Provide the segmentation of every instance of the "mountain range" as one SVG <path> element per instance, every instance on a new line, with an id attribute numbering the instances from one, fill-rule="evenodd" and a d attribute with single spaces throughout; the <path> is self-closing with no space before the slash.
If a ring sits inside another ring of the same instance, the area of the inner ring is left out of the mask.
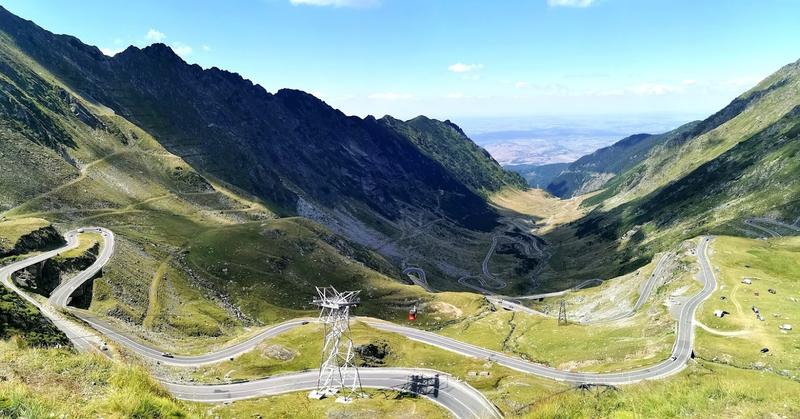
<path id="1" fill-rule="evenodd" d="M 8 136 L 16 140 L 5 145 L 23 151 L 5 153 L 8 165 L 23 165 L 29 183 L 3 195 L 5 210 L 19 205 L 25 198 L 45 191 L 50 185 L 73 181 L 81 176 L 81 168 L 91 161 L 82 153 L 91 147 L 75 138 L 77 129 L 83 137 L 105 137 L 121 146 L 134 146 L 141 138 L 140 130 L 191 168 L 170 179 L 186 183 L 185 189 L 211 190 L 214 182 L 256 199 L 277 216 L 304 215 L 362 244 L 375 246 L 399 234 L 403 220 L 423 214 L 444 218 L 458 228 L 487 232 L 497 225 L 497 213 L 487 204 L 486 195 L 505 188 L 526 188 L 523 178 L 502 169 L 485 151 L 473 143 L 455 124 L 421 117 L 405 122 L 388 117 L 382 119 L 349 117 L 308 93 L 285 89 L 273 94 L 232 72 L 187 64 L 168 47 L 160 43 L 143 48 L 131 47 L 111 57 L 69 35 L 56 35 L 0 9 L 5 80 L 3 113 Z M 107 196 L 95 196 L 96 201 L 111 199 Z M 2 183 L 9 186 L 13 180 L 7 177 Z"/>
<path id="2" fill-rule="evenodd" d="M 350 345 L 362 366 L 440 369 L 456 378 L 447 389 L 471 389 L 490 412 L 521 416 L 537 408 L 542 416 L 556 416 L 569 396 L 575 411 L 604 416 L 609 406 L 646 400 L 652 417 L 708 412 L 714 398 L 737 397 L 762 413 L 763 393 L 753 397 L 737 377 L 757 377 L 797 385 L 790 333 L 771 322 L 791 311 L 786 277 L 800 268 L 787 262 L 797 251 L 796 238 L 759 242 L 747 223 L 757 217 L 790 236 L 800 232 L 800 63 L 788 64 L 708 118 L 658 134 L 635 133 L 568 164 L 504 168 L 456 124 L 421 116 L 408 120 L 348 116 L 310 94 L 289 88 L 272 93 L 233 72 L 188 64 L 164 44 L 129 48 L 111 57 L 70 35 L 57 35 L 0 8 L 0 257 L 5 265 L 25 258 L 31 266 L 6 267 L 0 294 L 0 380 L 0 415 L 34 417 L 59 410 L 111 416 L 182 417 L 186 411 L 260 417 L 264 405 L 183 403 L 170 396 L 149 374 L 177 386 L 282 377 L 319 366 L 318 326 L 305 320 L 319 308 L 311 302 L 316 286 L 360 291 L 357 313 L 372 322 L 353 322 L 359 346 Z M 68 310 L 110 338 L 89 343 L 122 363 L 60 349 L 28 351 L 26 347 L 57 347 L 97 336 L 69 339 L 43 316 L 65 278 L 81 279 Z M 768 277 L 769 295 L 738 293 L 748 303 L 757 297 L 776 308 L 768 323 L 744 310 L 726 285 L 753 271 Z M 618 392 L 597 391 L 591 404 L 571 386 L 596 372 L 627 386 Z M 248 349 L 178 370 L 164 360 L 216 350 L 235 343 Z M 744 332 L 728 330 L 710 310 L 729 302 L 747 316 Z M 323 406 L 295 393 L 281 415 L 298 415 L 297 406 Z M 149 347 L 147 368 L 127 362 L 138 344 Z M 422 398 L 387 393 L 363 402 L 412 402 Z M 702 275 L 704 299 L 724 289 L 727 295 L 703 301 L 688 295 Z M 702 318 L 705 323 L 696 343 L 682 337 Z M 686 296 L 677 324 L 667 306 Z M 599 309 L 606 317 L 598 325 L 580 321 Z M 634 385 L 621 371 L 632 370 L 648 382 Z M 82 277 L 73 275 L 100 261 L 103 268 Z M 766 409 L 787 409 L 784 400 L 769 400 Z M 517 138 L 519 131 L 492 133 L 497 138 Z M 752 386 L 780 399 L 771 385 Z M 725 344 L 741 352 L 715 356 Z M 408 373 L 411 389 L 425 377 Z M 267 387 L 258 387 L 249 396 L 262 397 Z M 713 261 L 694 251 L 711 249 Z M 62 250 L 65 232 L 73 248 Z M 570 384 L 545 381 L 568 377 Z M 575 370 L 593 372 L 576 379 Z"/>

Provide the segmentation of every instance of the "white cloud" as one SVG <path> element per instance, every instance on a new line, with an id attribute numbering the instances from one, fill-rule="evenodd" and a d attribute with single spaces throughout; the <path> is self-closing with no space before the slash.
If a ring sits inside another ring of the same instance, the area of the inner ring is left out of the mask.
<path id="1" fill-rule="evenodd" d="M 589 95 L 606 96 L 623 96 L 627 93 L 625 89 L 608 89 L 610 90 L 593 91 L 589 91 L 588 93 Z"/>
<path id="2" fill-rule="evenodd" d="M 180 42 L 174 42 L 171 46 L 172 50 L 178 55 L 182 57 L 185 57 L 190 55 L 193 51 L 192 47 L 188 45 L 184 44 Z"/>
<path id="3" fill-rule="evenodd" d="M 121 48 L 100 48 L 100 50 L 104 55 L 109 56 L 113 56 L 123 51 L 125 49 Z"/>
<path id="4" fill-rule="evenodd" d="M 646 83 L 641 84 L 637 85 L 630 88 L 631 92 L 637 95 L 662 95 L 675 92 L 682 91 L 682 88 L 677 86 L 664 84 Z"/>
<path id="5" fill-rule="evenodd" d="M 465 98 L 465 95 L 461 92 L 455 92 L 451 93 L 448 93 L 445 97 L 449 99 L 461 99 Z"/>
<path id="6" fill-rule="evenodd" d="M 593 4 L 596 0 L 547 0 L 548 5 L 551 7 L 575 7 L 582 8 L 587 7 Z"/>
<path id="7" fill-rule="evenodd" d="M 413 98 L 413 95 L 409 93 L 387 92 L 383 93 L 378 93 L 372 94 L 368 96 L 369 99 L 380 100 L 394 101 L 401 100 L 408 100 Z"/>
<path id="8" fill-rule="evenodd" d="M 521 81 L 517 81 L 514 85 L 517 89 L 521 89 L 525 88 L 530 87 L 530 83 L 529 82 Z"/>
<path id="9" fill-rule="evenodd" d="M 365 8 L 380 6 L 380 0 L 290 0 L 291 5 L 329 6 L 336 7 Z"/>
<path id="10" fill-rule="evenodd" d="M 209 46 L 205 44 L 204 43 L 201 47 L 202 50 L 206 52 L 208 52 L 212 50 L 213 49 Z"/>
<path id="11" fill-rule="evenodd" d="M 166 39 L 166 35 L 162 32 L 159 31 L 155 29 L 149 29 L 145 36 L 147 40 L 154 42 L 160 42 Z"/>
<path id="12" fill-rule="evenodd" d="M 457 73 L 465 73 L 479 70 L 483 68 L 483 64 L 471 64 L 457 63 L 449 66 L 448 69 L 449 71 Z"/>
<path id="13" fill-rule="evenodd" d="M 681 82 L 682 85 L 686 86 L 690 86 L 695 85 L 698 83 L 697 80 L 691 79 L 686 79 Z"/>

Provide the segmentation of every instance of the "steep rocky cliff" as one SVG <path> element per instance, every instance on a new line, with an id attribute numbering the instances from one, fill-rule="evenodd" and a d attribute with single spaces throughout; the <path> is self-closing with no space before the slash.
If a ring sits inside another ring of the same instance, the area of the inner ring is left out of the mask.
<path id="1" fill-rule="evenodd" d="M 16 272 L 12 276 L 13 281 L 20 287 L 29 291 L 37 293 L 41 295 L 48 296 L 59 285 L 66 275 L 86 269 L 95 261 L 99 252 L 99 244 L 97 242 L 85 251 L 74 257 L 57 257 L 51 258 Z"/>
<path id="2" fill-rule="evenodd" d="M 0 257 L 4 257 L 28 253 L 32 251 L 54 248 L 64 244 L 65 242 L 63 238 L 57 230 L 52 226 L 45 226 L 20 236 L 13 246 L 4 248 L 0 241 Z"/>

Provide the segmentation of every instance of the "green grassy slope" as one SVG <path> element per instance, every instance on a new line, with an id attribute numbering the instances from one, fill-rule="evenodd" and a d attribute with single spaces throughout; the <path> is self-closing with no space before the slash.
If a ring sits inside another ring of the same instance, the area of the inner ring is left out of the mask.
<path id="1" fill-rule="evenodd" d="M 519 188 L 525 188 L 526 184 L 522 178 L 514 172 L 506 171 L 490 156 L 488 152 L 470 140 L 458 126 L 449 121 L 440 121 L 421 116 L 404 122 L 386 115 L 380 122 L 401 134 L 427 155 L 439 162 L 456 178 L 476 192 L 485 195 L 489 193 L 498 191 L 506 187 Z"/>
<path id="2" fill-rule="evenodd" d="M 794 318 L 797 308 L 798 238 L 762 241 L 720 237 L 711 245 L 711 261 L 718 270 L 719 289 L 699 308 L 698 318 L 707 325 L 723 331 L 749 330 L 753 333 L 745 336 L 720 336 L 697 330 L 696 357 L 681 373 L 669 378 L 613 388 L 597 387 L 577 388 L 515 372 L 482 360 L 465 358 L 357 324 L 352 327 L 356 345 L 371 343 L 388 349 L 382 365 L 412 365 L 438 368 L 460 377 L 486 394 L 507 417 L 697 417 L 701 418 L 795 416 L 800 412 L 800 403 L 794 395 L 800 390 L 797 374 L 797 364 L 800 354 L 792 332 L 783 334 L 776 326 Z M 695 256 L 689 251 L 695 245 L 687 243 L 674 273 L 635 317 L 625 322 L 591 326 L 558 326 L 556 319 L 499 311 L 467 316 L 445 327 L 444 333 L 459 339 L 569 369 L 599 370 L 648 365 L 668 356 L 674 334 L 673 329 L 663 324 L 673 322 L 664 302 L 677 292 L 686 295 L 699 291 L 699 285 L 693 278 L 697 269 Z M 253 352 L 228 362 L 195 370 L 192 377 L 200 381 L 213 381 L 224 375 L 231 380 L 278 374 L 284 371 L 314 367 L 321 342 L 313 337 L 321 333 L 317 325 L 310 324 L 264 342 Z M 586 289 L 567 300 L 603 298 L 594 290 Z M 767 316 L 766 322 L 757 321 L 749 308 L 757 304 Z M 750 288 L 735 288 L 743 276 L 758 278 Z M 713 316 L 713 310 L 723 307 L 732 313 L 721 320 Z M 626 296 L 635 300 L 637 284 L 628 288 Z M 652 266 L 638 274 L 640 282 L 649 275 Z M 469 371 L 489 373 L 482 377 L 469 376 Z M 760 353 L 761 347 L 769 347 L 770 353 Z M 768 288 L 777 289 L 777 294 L 767 293 Z M 603 287 L 618 286 L 612 281 Z"/>
<path id="3" fill-rule="evenodd" d="M 800 102 L 800 61 L 785 66 L 736 99 L 723 109 L 701 122 L 694 124 L 686 134 L 668 140 L 655 147 L 647 159 L 619 175 L 604 194 L 600 194 L 587 204 L 603 202 L 606 207 L 611 207 L 640 198 L 687 175 L 702 165 L 713 160 L 741 142 L 768 129 L 795 108 Z"/>
<path id="4" fill-rule="evenodd" d="M 70 90 L 62 81 L 17 48 L 14 40 L 0 33 L 0 60 L 7 70 L 2 76 L 10 87 L 0 91 L 7 104 L 1 122 L 10 128 L 0 132 L 0 145 L 15 144 L 0 155 L 8 167 L 25 166 L 24 185 L 9 178 L 0 178 L 0 188 L 9 241 L 14 226 L 35 225 L 33 217 L 58 225 L 61 229 L 98 224 L 112 229 L 117 237 L 114 256 L 93 283 L 93 296 L 88 309 L 145 340 L 190 351 L 222 345 L 240 335 L 248 327 L 309 313 L 315 286 L 335 285 L 342 289 L 364 289 L 364 313 L 391 319 L 403 317 L 414 302 L 448 301 L 448 296 L 429 296 L 418 287 L 406 285 L 397 267 L 378 254 L 334 234 L 318 224 L 301 218 L 278 218 L 270 204 L 212 176 L 197 171 L 183 159 L 167 150 L 158 139 L 103 105 Z M 30 160 L 15 160 L 16 150 L 23 150 Z"/>
<path id="5" fill-rule="evenodd" d="M 644 134 L 638 134 L 630 136 L 610 146 L 598 150 L 572 163 L 546 186 L 546 191 L 563 198 L 567 198 L 595 191 L 604 187 L 607 181 L 622 173 L 646 159 L 657 145 L 685 137 L 697 126 L 698 122 L 692 122 L 665 133 L 656 135 Z"/>
<path id="6" fill-rule="evenodd" d="M 703 164 L 680 179 L 645 196 L 607 211 L 595 210 L 576 225 L 577 236 L 586 241 L 590 237 L 598 237 L 597 241 L 615 241 L 619 246 L 617 257 L 625 257 L 625 253 L 645 257 L 679 240 L 710 232 L 741 235 L 742 220 L 755 216 L 770 216 L 792 223 L 800 213 L 800 185 L 797 181 L 797 175 L 800 171 L 800 110 L 799 106 L 774 123 L 734 146 L 711 161 Z M 628 232 L 636 232 L 623 242 L 617 239 Z"/>
<path id="7" fill-rule="evenodd" d="M 12 40 L 0 33 L 0 84 L 5 83 L 0 91 L 0 159 L 4 167 L 19 168 L 2 173 L 17 173 L 12 177 L 0 177 L 0 201 L 9 220 L 2 223 L 3 239 L 11 245 L 28 232 L 51 221 L 65 228 L 87 225 L 102 225 L 112 228 L 118 235 L 117 252 L 94 284 L 94 296 L 89 310 L 110 317 L 150 338 L 154 333 L 169 339 L 229 339 L 254 320 L 267 322 L 292 315 L 310 298 L 314 288 L 304 289 L 305 294 L 289 300 L 268 292 L 272 286 L 262 275 L 276 261 L 296 269 L 291 282 L 276 269 L 269 280 L 288 285 L 296 295 L 311 277 L 318 286 L 332 282 L 344 288 L 360 286 L 370 278 L 380 278 L 381 292 L 396 292 L 404 286 L 368 267 L 374 267 L 397 279 L 400 274 L 378 255 L 335 236 L 316 224 L 296 219 L 277 221 L 270 237 L 258 223 L 276 218 L 267 205 L 220 181 L 201 175 L 182 159 L 166 150 L 153 136 L 103 106 L 70 91 L 57 78 L 17 49 Z M 239 254 L 229 273 L 218 271 L 209 244 L 220 250 L 259 251 Z M 261 286 L 264 293 L 242 294 L 242 286 Z M 303 259 L 304 252 L 313 252 L 316 261 Z M 421 294 L 409 286 L 407 295 Z"/>
<path id="8" fill-rule="evenodd" d="M 721 285 L 698 313 L 697 319 L 715 331 L 735 334 L 729 337 L 706 331 L 699 331 L 697 355 L 707 360 L 715 360 L 741 369 L 766 370 L 800 382 L 800 349 L 796 330 L 800 303 L 800 283 L 797 279 L 800 274 L 800 238 L 796 237 L 764 241 L 724 236 L 716 239 L 711 260 L 719 269 L 718 279 Z M 714 317 L 714 310 L 724 310 L 729 313 L 722 318 Z M 781 331 L 779 325 L 789 324 L 795 327 L 793 331 Z M 751 307 L 757 307 L 764 320 L 759 320 Z M 740 283 L 743 278 L 753 278 L 750 285 Z M 767 347 L 768 353 L 760 352 Z"/>
<path id="9" fill-rule="evenodd" d="M 14 337 L 19 339 L 23 346 L 44 347 L 44 346 L 69 345 L 69 341 L 64 334 L 55 327 L 50 321 L 43 317 L 39 310 L 15 294 L 4 287 L 0 287 L 0 340 L 7 339 Z"/>
<path id="10" fill-rule="evenodd" d="M 796 181 L 800 168 L 797 157 L 800 147 L 800 61 L 784 67 L 717 113 L 692 127 L 688 132 L 658 144 L 647 159 L 609 181 L 604 190 L 584 201 L 585 206 L 598 205 L 585 217 L 552 233 L 548 239 L 556 245 L 548 273 L 564 275 L 581 271 L 580 277 L 615 276 L 641 266 L 655 254 L 685 239 L 708 233 L 740 234 L 743 220 L 756 216 L 773 217 L 792 224 L 800 214 L 800 184 Z"/>
<path id="11" fill-rule="evenodd" d="M 332 398 L 322 401 L 310 401 L 304 392 L 271 397 L 267 399 L 240 401 L 231 405 L 195 403 L 174 400 L 142 367 L 125 365 L 96 355 L 77 354 L 63 349 L 23 350 L 10 343 L 0 341 L 0 412 L 0 417 L 23 418 L 67 417 L 74 418 L 204 418 L 285 417 L 319 418 L 348 416 L 365 417 L 401 417 L 409 412 L 422 417 L 443 418 L 448 416 L 442 408 L 424 399 L 403 396 L 396 392 L 384 391 L 369 391 L 370 399 L 360 399 L 347 406 L 334 403 Z"/>
<path id="12" fill-rule="evenodd" d="M 504 166 L 504 169 L 521 174 L 530 187 L 544 189 L 557 177 L 570 166 L 570 163 L 554 163 L 550 164 L 540 165 L 530 164 L 508 165 Z"/>

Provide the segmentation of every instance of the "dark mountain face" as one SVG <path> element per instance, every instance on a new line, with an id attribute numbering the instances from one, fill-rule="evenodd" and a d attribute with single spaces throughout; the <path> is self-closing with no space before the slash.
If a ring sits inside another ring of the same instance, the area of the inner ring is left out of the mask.
<path id="1" fill-rule="evenodd" d="M 412 143 L 425 154 L 442 164 L 450 173 L 454 177 L 477 193 L 483 195 L 498 191 L 508 187 L 521 189 L 526 187 L 524 179 L 516 173 L 504 170 L 491 156 L 487 151 L 476 144 L 456 125 L 450 121 L 440 121 L 421 116 L 404 122 L 387 116 L 380 120 L 381 124 L 393 131 L 398 132 Z"/>
<path id="2" fill-rule="evenodd" d="M 151 133 L 170 151 L 180 156 L 201 172 L 240 188 L 271 203 L 282 214 L 295 214 L 299 198 L 326 208 L 346 211 L 366 208 L 389 220 L 398 219 L 404 209 L 439 211 L 446 217 L 469 229 L 489 229 L 495 225 L 496 216 L 481 196 L 461 182 L 438 161 L 428 156 L 398 132 L 370 117 L 363 119 L 347 116 L 316 98 L 300 91 L 284 90 L 272 94 L 236 74 L 214 68 L 205 70 L 196 65 L 187 65 L 164 44 L 156 44 L 143 49 L 132 47 L 113 57 L 104 56 L 97 48 L 85 45 L 73 37 L 52 34 L 3 10 L 0 14 L 0 27 L 19 48 L 82 95 L 108 107 Z"/>

